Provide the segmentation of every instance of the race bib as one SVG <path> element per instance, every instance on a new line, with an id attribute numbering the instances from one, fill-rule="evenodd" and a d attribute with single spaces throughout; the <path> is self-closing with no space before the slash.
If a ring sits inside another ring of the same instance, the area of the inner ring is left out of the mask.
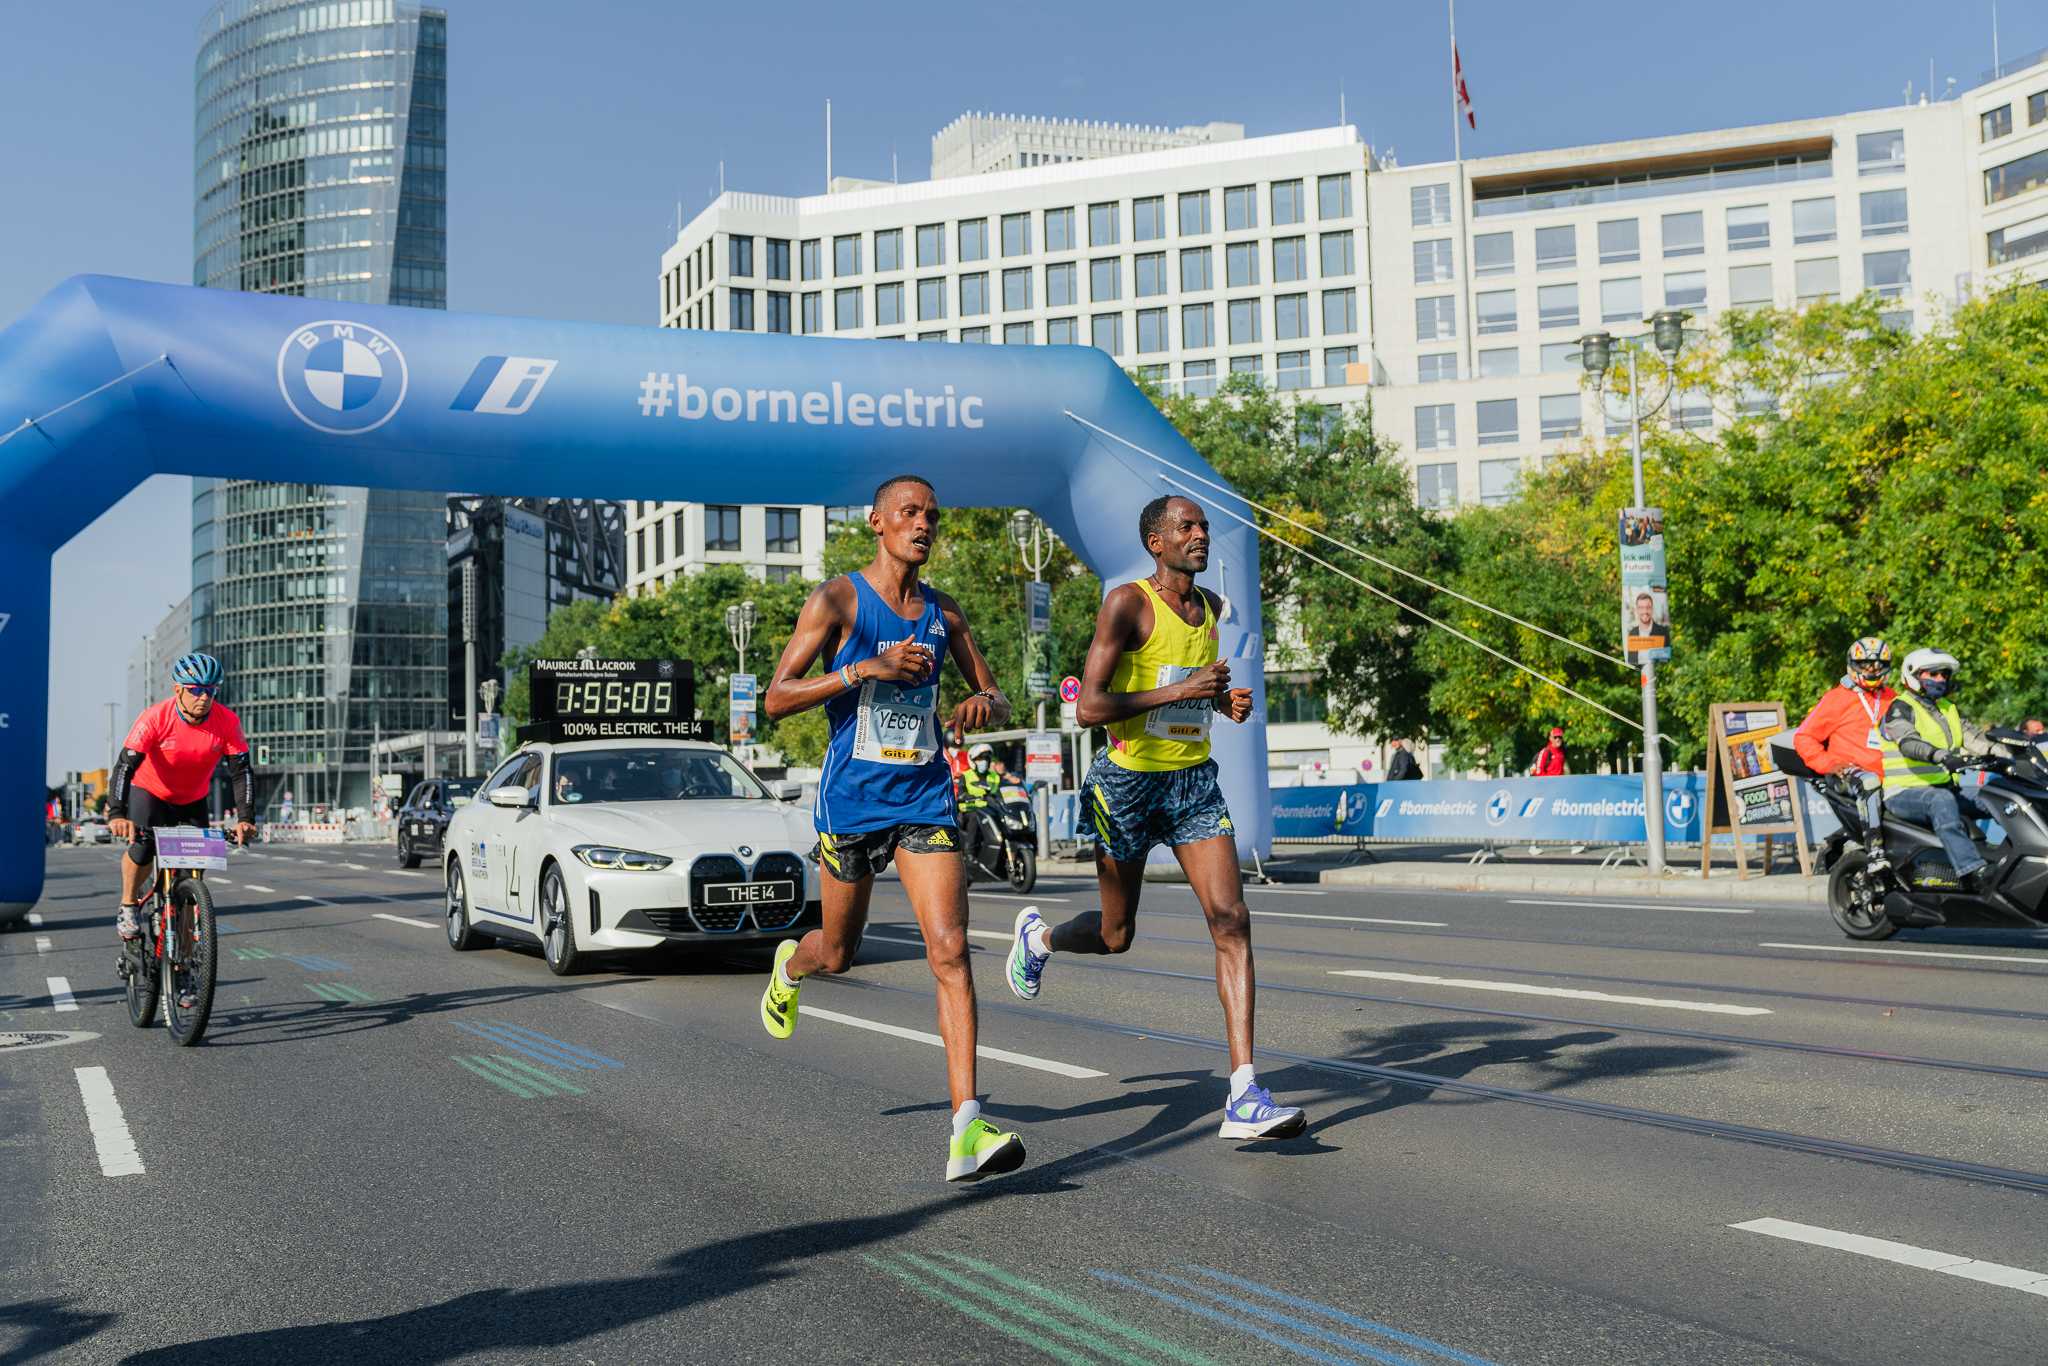
<path id="1" fill-rule="evenodd" d="M 872 679 L 863 685 L 857 714 L 853 758 L 872 762 L 913 767 L 929 763 L 940 752 L 936 717 L 938 683 L 913 686 Z"/>
<path id="2" fill-rule="evenodd" d="M 1214 714 L 1213 702 L 1208 699 L 1193 699 L 1154 709 L 1146 715 L 1145 733 L 1154 738 L 1188 744 L 1199 744 L 1207 739 Z M 1199 671 L 1197 667 L 1164 665 L 1159 667 L 1154 688 L 1170 687 Z"/>

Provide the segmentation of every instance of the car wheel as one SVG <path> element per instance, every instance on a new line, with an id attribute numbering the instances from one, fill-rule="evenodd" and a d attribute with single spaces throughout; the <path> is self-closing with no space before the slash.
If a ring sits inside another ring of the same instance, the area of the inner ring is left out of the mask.
<path id="1" fill-rule="evenodd" d="M 559 867 L 551 864 L 542 875 L 540 892 L 544 958 L 551 972 L 560 977 L 578 971 L 584 956 L 577 945 L 574 924 L 564 879 Z"/>
<path id="2" fill-rule="evenodd" d="M 1852 939 L 1868 941 L 1888 939 L 1897 933 L 1898 927 L 1883 910 L 1883 890 L 1867 871 L 1865 851 L 1852 847 L 1834 867 L 1828 882 L 1828 904 L 1831 915 L 1844 934 Z"/>
<path id="3" fill-rule="evenodd" d="M 397 854 L 400 867 L 408 869 L 417 868 L 421 862 L 421 856 L 411 848 L 401 835 L 398 844 Z"/>
<path id="4" fill-rule="evenodd" d="M 447 938 L 450 948 L 456 951 L 469 951 L 481 947 L 482 937 L 472 928 L 466 896 L 466 884 L 459 859 L 452 859 L 447 863 L 445 917 Z"/>

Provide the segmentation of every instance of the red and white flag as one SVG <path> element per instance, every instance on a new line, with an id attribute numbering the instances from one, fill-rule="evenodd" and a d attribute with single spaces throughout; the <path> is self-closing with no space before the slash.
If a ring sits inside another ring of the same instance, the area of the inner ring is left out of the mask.
<path id="1" fill-rule="evenodd" d="M 1453 53 L 1454 59 L 1454 91 L 1457 108 L 1471 128 L 1476 131 L 1476 119 L 1465 78 L 1462 71 L 1462 63 L 1457 49 L 1454 43 Z"/>

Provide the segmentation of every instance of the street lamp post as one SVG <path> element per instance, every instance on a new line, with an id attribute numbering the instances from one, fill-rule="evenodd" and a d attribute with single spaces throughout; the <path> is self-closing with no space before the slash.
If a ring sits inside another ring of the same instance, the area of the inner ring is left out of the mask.
<path id="1" fill-rule="evenodd" d="M 1010 529 L 1025 566 L 1031 572 L 1033 585 L 1043 583 L 1043 570 L 1049 565 L 1054 550 L 1050 533 L 1041 520 L 1025 509 L 1018 509 L 1013 512 Z M 1045 785 L 1036 786 L 1037 856 L 1042 862 L 1049 855 L 1049 800 Z M 1043 734 L 1046 727 L 1046 700 L 1042 690 L 1034 690 L 1036 731 Z M 1028 657 L 1037 659 L 1042 657 L 1032 651 Z M 1031 629 L 1027 615 L 1027 638 Z"/>
<path id="2" fill-rule="evenodd" d="M 1642 445 L 1642 421 L 1663 408 L 1675 391 L 1675 383 L 1669 383 L 1656 405 L 1644 411 L 1638 365 L 1642 339 L 1649 337 L 1668 363 L 1675 361 L 1685 342 L 1686 311 L 1665 308 L 1647 319 L 1651 331 L 1619 339 L 1626 352 L 1629 377 L 1630 426 L 1634 506 L 1646 506 Z M 1656 659 L 1641 660 L 1641 688 L 1644 737 L 1643 789 L 1648 868 L 1653 876 L 1663 874 L 1666 866 L 1663 811 L 1662 762 L 1656 692 Z M 1582 364 L 1603 392 L 1617 339 L 1607 332 L 1595 332 L 1580 338 Z"/>
<path id="3" fill-rule="evenodd" d="M 746 671 L 745 655 L 757 617 L 755 605 L 750 599 L 739 604 L 729 605 L 725 612 L 726 628 L 738 655 L 738 671 L 742 673 Z"/>

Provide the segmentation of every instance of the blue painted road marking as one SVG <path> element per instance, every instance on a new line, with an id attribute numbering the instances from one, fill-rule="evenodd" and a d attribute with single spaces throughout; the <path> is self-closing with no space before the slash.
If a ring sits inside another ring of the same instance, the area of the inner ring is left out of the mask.
<path id="1" fill-rule="evenodd" d="M 1185 1268 L 1196 1274 L 1350 1326 L 1377 1334 L 1411 1347 L 1471 1366 L 1495 1366 L 1494 1363 L 1422 1337 L 1412 1335 L 1365 1318 L 1297 1296 L 1227 1273 L 1197 1266 Z"/>
<path id="2" fill-rule="evenodd" d="M 509 1022 L 491 1021 L 479 1024 L 457 1021 L 457 1027 L 542 1062 L 590 1070 L 623 1068 L 622 1062 Z"/>

